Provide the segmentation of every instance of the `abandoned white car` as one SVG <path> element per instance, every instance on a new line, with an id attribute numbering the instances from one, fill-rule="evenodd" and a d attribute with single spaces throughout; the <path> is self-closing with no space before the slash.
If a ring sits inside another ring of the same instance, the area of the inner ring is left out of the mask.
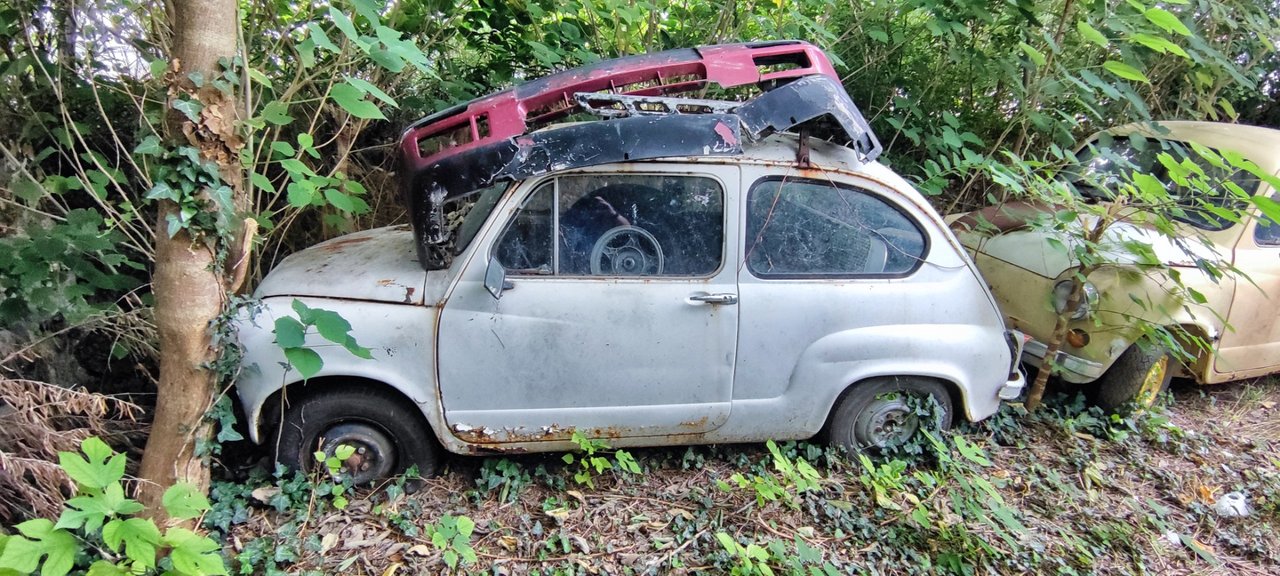
<path id="1" fill-rule="evenodd" d="M 436 471 L 440 451 L 475 453 L 572 450 L 573 431 L 621 447 L 808 439 L 824 431 L 833 443 L 853 449 L 899 443 L 921 426 L 910 397 L 933 397 L 940 408 L 932 425 L 946 427 L 955 416 L 982 420 L 1024 386 L 1017 364 L 1022 338 L 1006 331 L 992 297 L 962 248 L 924 198 L 876 158 L 881 148 L 820 50 L 804 42 L 778 42 L 678 50 L 607 61 L 548 77 L 436 114 L 408 128 L 401 141 L 402 176 L 413 225 L 370 230 L 327 241 L 283 260 L 259 286 L 260 313 L 240 320 L 245 365 L 236 387 L 254 441 L 273 443 L 278 461 L 295 467 L 307 465 L 313 451 L 345 444 L 358 449 L 346 465 L 357 482 L 377 479 L 416 464 L 425 475 Z M 373 359 L 361 359 L 311 333 L 307 342 L 324 359 L 321 371 L 305 381 L 287 362 L 271 328 L 275 318 L 293 314 L 293 300 L 341 314 Z M 683 99 L 666 96 L 709 85 L 761 87 L 759 96 L 743 102 Z M 458 226 L 450 226 L 452 206 L 468 207 Z M 550 125 L 572 113 L 595 120 Z"/>

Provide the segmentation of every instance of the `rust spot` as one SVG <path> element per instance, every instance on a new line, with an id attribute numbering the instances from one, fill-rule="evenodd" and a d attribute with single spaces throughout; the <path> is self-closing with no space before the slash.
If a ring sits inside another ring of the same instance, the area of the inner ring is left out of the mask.
<path id="1" fill-rule="evenodd" d="M 332 240 L 319 247 L 327 252 L 337 252 L 349 246 L 373 240 L 373 236 L 357 236 L 355 237 L 346 237 Z"/>
<path id="2" fill-rule="evenodd" d="M 405 296 L 404 303 L 411 303 L 414 294 L 416 290 L 414 287 L 406 287 L 406 291 Z"/>
<path id="3" fill-rule="evenodd" d="M 575 431 L 581 432 L 589 438 L 616 439 L 634 435 L 632 430 L 625 427 L 611 426 L 599 428 L 579 429 L 572 427 L 562 427 L 556 424 L 534 428 L 516 427 L 497 429 L 486 427 L 477 427 L 464 424 L 455 424 L 450 427 L 452 435 L 465 442 L 492 446 L 509 443 L 534 442 L 567 441 L 571 439 Z"/>
<path id="4" fill-rule="evenodd" d="M 382 279 L 375 282 L 380 286 L 387 286 L 391 285 L 395 283 L 394 279 Z"/>
<path id="5" fill-rule="evenodd" d="M 679 422 L 678 427 L 682 429 L 695 430 L 701 430 L 705 428 L 708 422 L 708 416 L 704 416 L 695 420 Z"/>

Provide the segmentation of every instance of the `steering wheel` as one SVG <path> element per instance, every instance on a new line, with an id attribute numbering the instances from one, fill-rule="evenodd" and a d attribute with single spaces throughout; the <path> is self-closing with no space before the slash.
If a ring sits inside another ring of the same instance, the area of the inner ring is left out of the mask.
<path id="1" fill-rule="evenodd" d="M 620 276 L 661 275 L 664 268 L 664 255 L 658 240 L 648 231 L 636 226 L 625 225 L 612 228 L 600 236 L 593 245 L 590 256 L 590 269 L 592 275 L 616 275 Z"/>

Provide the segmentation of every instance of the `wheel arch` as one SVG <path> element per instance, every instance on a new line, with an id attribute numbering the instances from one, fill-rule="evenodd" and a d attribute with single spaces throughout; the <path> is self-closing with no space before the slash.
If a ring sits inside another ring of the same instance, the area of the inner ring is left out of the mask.
<path id="1" fill-rule="evenodd" d="M 390 399 L 412 410 L 419 418 L 418 424 L 423 427 L 424 431 L 439 441 L 436 429 L 422 410 L 421 405 L 416 402 L 404 391 L 389 383 L 363 376 L 331 374 L 288 383 L 272 391 L 257 407 L 256 412 L 247 415 L 251 439 L 256 443 L 261 443 L 271 438 L 273 428 L 279 425 L 288 403 L 301 401 L 341 387 L 350 386 L 366 386 L 378 391 Z"/>
<path id="2" fill-rule="evenodd" d="M 856 388 L 873 382 L 901 378 L 909 378 L 933 381 L 940 384 L 947 393 L 950 401 L 954 424 L 954 415 L 959 411 L 965 411 L 964 392 L 958 383 L 949 379 L 935 375 L 921 374 L 886 374 L 864 377 L 850 383 L 841 390 L 827 408 L 823 425 L 816 437 L 825 439 L 829 434 L 834 414 L 846 397 Z"/>

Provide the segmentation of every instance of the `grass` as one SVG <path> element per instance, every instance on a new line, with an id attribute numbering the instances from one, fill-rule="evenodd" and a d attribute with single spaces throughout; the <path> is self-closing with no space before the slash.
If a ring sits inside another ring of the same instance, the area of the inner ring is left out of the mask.
<path id="1" fill-rule="evenodd" d="M 782 443 L 775 455 L 760 445 L 636 450 L 642 473 L 604 472 L 590 488 L 574 483 L 574 470 L 556 455 L 509 458 L 454 458 L 443 476 L 425 481 L 418 492 L 405 495 L 402 484 L 357 494 L 339 511 L 302 481 L 280 485 L 267 478 L 247 485 L 219 485 L 208 524 L 222 532 L 231 566 L 244 572 L 403 574 L 451 572 L 444 559 L 452 544 L 433 542 L 433 535 L 465 516 L 476 528 L 463 542 L 475 552 L 475 562 L 458 564 L 459 572 L 521 574 L 733 573 L 828 574 L 1275 574 L 1280 565 L 1280 387 L 1268 380 L 1206 388 L 1176 387 L 1171 406 L 1128 418 L 1111 418 L 1085 408 L 1078 399 L 1059 397 L 1038 414 L 1027 416 L 1010 407 L 988 422 L 960 428 L 934 442 L 922 439 L 918 456 L 860 461 L 808 443 Z M 1215 500 L 1232 491 L 1246 493 L 1254 512 L 1247 518 L 1222 518 L 1212 509 Z M 794 472 L 800 460 L 812 464 L 819 477 L 812 486 Z M 763 499 L 761 489 L 781 497 Z"/>

